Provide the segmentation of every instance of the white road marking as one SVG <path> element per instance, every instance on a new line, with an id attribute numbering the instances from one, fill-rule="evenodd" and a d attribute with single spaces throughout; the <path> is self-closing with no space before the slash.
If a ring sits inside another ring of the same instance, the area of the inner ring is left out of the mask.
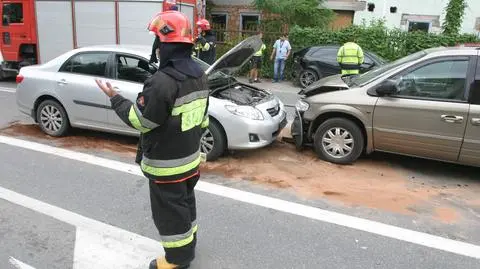
<path id="1" fill-rule="evenodd" d="M 259 206 L 276 210 L 287 213 L 362 231 L 440 250 L 478 259 L 480 259 L 480 246 L 459 241 L 449 239 L 378 222 L 342 214 L 317 208 L 283 200 L 236 189 L 205 182 L 199 182 L 196 189 L 200 191 Z M 4 136 L 0 136 L 0 143 L 6 144 L 48 154 L 95 165 L 139 176 L 144 176 L 137 165 L 130 164 L 73 151 L 54 147 L 42 144 Z M 0 193 L 0 198 L 5 195 Z"/>
<path id="2" fill-rule="evenodd" d="M 0 87 L 0 92 L 16 93 L 16 89 L 14 88 L 12 88 Z"/>
<path id="3" fill-rule="evenodd" d="M 9 260 L 10 264 L 14 266 L 17 269 L 35 269 L 35 268 L 18 260 L 13 257 L 10 257 Z"/>
<path id="4" fill-rule="evenodd" d="M 83 216 L 29 197 L 4 188 L 0 187 L 0 198 L 10 202 L 52 217 L 56 219 L 76 227 L 76 235 L 73 269 L 101 269 L 110 268 L 123 269 L 148 268 L 150 261 L 154 258 L 164 254 L 161 243 L 154 240 Z M 20 269 L 30 269 L 30 267 L 17 267 Z"/>

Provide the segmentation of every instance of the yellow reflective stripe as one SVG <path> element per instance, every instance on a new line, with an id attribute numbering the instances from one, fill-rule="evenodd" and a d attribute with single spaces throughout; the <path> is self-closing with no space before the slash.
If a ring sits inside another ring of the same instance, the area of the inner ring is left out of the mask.
<path id="1" fill-rule="evenodd" d="M 146 164 L 145 164 L 142 159 L 141 166 L 141 170 L 151 175 L 158 176 L 169 176 L 182 174 L 187 172 L 197 167 L 200 163 L 201 159 L 200 154 L 195 160 L 187 164 L 176 167 L 167 168 L 163 167 L 163 168 L 151 166 Z"/>
<path id="2" fill-rule="evenodd" d="M 194 237 L 194 233 L 196 233 L 198 229 L 198 226 L 196 225 L 191 229 L 192 233 L 187 237 L 183 239 L 175 241 L 166 242 L 162 242 L 163 247 L 166 248 L 179 248 L 187 245 L 193 242 Z"/>
<path id="3" fill-rule="evenodd" d="M 210 49 L 210 45 L 207 41 L 207 44 L 206 42 L 204 46 L 203 44 L 202 50 L 204 51 L 208 51 Z"/>
<path id="4" fill-rule="evenodd" d="M 133 127 L 143 133 L 145 133 L 151 131 L 151 129 L 146 128 L 142 126 L 142 125 L 135 110 L 134 105 L 132 105 L 130 109 L 128 118 Z"/>
<path id="5" fill-rule="evenodd" d="M 201 98 L 186 104 L 181 105 L 173 108 L 172 110 L 172 114 L 173 116 L 177 116 L 181 114 L 198 108 L 205 107 L 206 107 L 207 102 L 207 98 Z"/>
<path id="6" fill-rule="evenodd" d="M 207 114 L 206 116 L 203 120 L 201 124 L 201 128 L 207 128 L 209 125 L 209 118 Z"/>
<path id="7" fill-rule="evenodd" d="M 359 63 L 359 59 L 360 58 L 352 56 L 354 57 L 343 57 L 340 62 L 340 63 L 349 64 L 357 64 Z"/>
<path id="8" fill-rule="evenodd" d="M 264 51 L 266 48 L 265 44 L 262 44 L 262 45 L 259 51 L 258 51 L 253 55 L 256 56 L 262 56 Z"/>
<path id="9" fill-rule="evenodd" d="M 359 70 L 342 70 L 342 75 L 346 75 L 359 74 Z"/>

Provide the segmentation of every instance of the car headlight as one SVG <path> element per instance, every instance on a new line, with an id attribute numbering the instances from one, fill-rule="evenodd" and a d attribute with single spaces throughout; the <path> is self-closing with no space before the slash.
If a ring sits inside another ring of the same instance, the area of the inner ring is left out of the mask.
<path id="1" fill-rule="evenodd" d="M 310 105 L 306 102 L 302 100 L 298 100 L 295 105 L 296 109 L 301 112 L 307 111 Z"/>
<path id="2" fill-rule="evenodd" d="M 243 106 L 225 105 L 225 108 L 232 114 L 248 118 L 254 120 L 263 120 L 264 118 L 261 112 L 257 109 L 253 107 L 249 106 Z"/>

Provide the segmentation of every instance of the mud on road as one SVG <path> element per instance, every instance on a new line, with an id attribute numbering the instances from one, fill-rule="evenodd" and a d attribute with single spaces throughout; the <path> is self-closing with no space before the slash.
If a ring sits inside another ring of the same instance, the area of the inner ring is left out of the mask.
<path id="1" fill-rule="evenodd" d="M 407 215 L 426 214 L 445 223 L 455 223 L 468 214 L 480 221 L 480 184 L 479 169 L 397 156 L 378 154 L 360 159 L 353 165 L 337 165 L 322 161 L 310 150 L 297 152 L 294 146 L 284 142 L 278 141 L 270 146 L 259 150 L 238 152 L 226 156 L 215 162 L 210 162 L 203 165 L 203 171 L 220 175 L 233 180 L 245 180 L 266 186 L 284 189 L 293 192 L 299 197 L 311 199 L 327 199 L 344 205 L 374 208 Z M 26 139 L 52 143 L 56 146 L 84 151 L 113 152 L 122 156 L 133 159 L 135 155 L 137 139 L 135 138 L 81 130 L 75 130 L 69 136 L 61 138 L 53 138 L 43 134 L 37 125 L 13 124 L 7 128 L 1 130 L 0 134 L 19 137 Z"/>

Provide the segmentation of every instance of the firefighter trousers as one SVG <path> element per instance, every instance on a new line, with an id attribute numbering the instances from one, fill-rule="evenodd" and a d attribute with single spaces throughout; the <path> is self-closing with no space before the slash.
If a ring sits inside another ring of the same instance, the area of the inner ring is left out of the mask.
<path id="1" fill-rule="evenodd" d="M 152 215 L 155 225 L 159 231 L 163 247 L 164 247 L 166 260 L 170 263 L 182 266 L 187 265 L 195 258 L 195 249 L 197 238 L 196 209 L 196 201 L 194 192 L 194 188 L 198 181 L 200 176 L 198 174 L 184 181 L 176 183 L 156 183 L 150 180 L 150 195 Z"/>

